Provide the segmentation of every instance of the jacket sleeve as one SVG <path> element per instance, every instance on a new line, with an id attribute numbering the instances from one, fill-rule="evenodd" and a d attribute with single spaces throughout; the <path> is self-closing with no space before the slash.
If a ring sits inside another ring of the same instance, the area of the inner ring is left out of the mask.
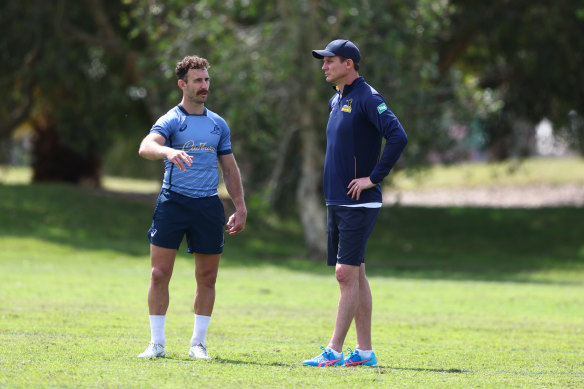
<path id="1" fill-rule="evenodd" d="M 390 109 L 380 95 L 374 94 L 368 101 L 366 107 L 367 115 L 370 121 L 377 129 L 386 140 L 385 146 L 380 159 L 369 176 L 372 183 L 377 184 L 381 182 L 389 173 L 401 155 L 408 141 L 406 133 L 398 119 Z"/>

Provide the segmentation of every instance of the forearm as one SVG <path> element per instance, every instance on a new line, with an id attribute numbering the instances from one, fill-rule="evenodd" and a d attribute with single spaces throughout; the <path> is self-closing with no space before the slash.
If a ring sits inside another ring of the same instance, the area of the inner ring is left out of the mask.
<path id="1" fill-rule="evenodd" d="M 225 184 L 227 190 L 237 211 L 247 213 L 244 197 L 243 187 L 242 186 L 241 177 L 239 169 L 237 167 L 227 170 L 223 170 L 223 180 Z"/>
<path id="2" fill-rule="evenodd" d="M 389 173 L 401 155 L 408 141 L 407 136 L 401 125 L 387 140 L 380 160 L 369 177 L 372 183 L 376 184 L 382 181 Z"/>
<path id="3" fill-rule="evenodd" d="M 145 140 L 140 144 L 139 155 L 144 158 L 151 160 L 158 160 L 167 157 L 168 153 L 172 149 L 166 146 L 157 143 L 152 141 Z"/>

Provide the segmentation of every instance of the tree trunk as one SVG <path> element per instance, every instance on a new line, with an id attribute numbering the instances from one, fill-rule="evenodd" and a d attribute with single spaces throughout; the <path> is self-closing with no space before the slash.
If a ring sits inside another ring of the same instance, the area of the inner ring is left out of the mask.
<path id="1" fill-rule="evenodd" d="M 312 0 L 297 8 L 296 19 L 289 20 L 289 31 L 294 32 L 290 35 L 295 37 L 297 42 L 294 62 L 300 70 L 298 74 L 298 82 L 294 83 L 294 87 L 290 96 L 292 100 L 292 114 L 300 129 L 300 150 L 302 161 L 301 173 L 296 194 L 298 207 L 309 258 L 316 260 L 322 260 L 326 254 L 326 224 L 323 194 L 321 190 L 324 151 L 321 147 L 320 136 L 322 129 L 318 127 L 316 117 L 319 104 L 326 104 L 326 101 L 318 101 L 318 94 L 313 90 L 306 90 L 305 86 L 316 84 L 314 71 L 315 61 L 311 54 L 312 47 L 310 43 L 317 32 L 315 27 L 318 22 L 315 18 L 318 7 L 318 1 Z"/>
<path id="2" fill-rule="evenodd" d="M 308 256 L 314 260 L 321 260 L 325 256 L 326 250 L 325 211 L 323 207 L 323 195 L 320 189 L 322 170 L 321 157 L 322 153 L 319 149 L 319 143 L 313 127 L 307 125 L 302 127 L 301 134 L 302 146 L 303 150 L 302 155 L 302 164 L 301 175 L 297 191 L 297 200 L 299 212 L 304 231 L 304 235 L 308 250 Z"/>
<path id="3" fill-rule="evenodd" d="M 101 161 L 97 153 L 93 152 L 85 154 L 78 153 L 70 147 L 62 143 L 58 133 L 55 128 L 55 124 L 49 119 L 45 117 L 43 120 L 37 120 L 34 124 L 34 131 L 32 155 L 33 159 L 32 165 L 33 171 L 33 182 L 46 182 L 53 181 L 66 182 L 74 184 L 83 184 L 92 187 L 101 187 L 100 179 Z"/>

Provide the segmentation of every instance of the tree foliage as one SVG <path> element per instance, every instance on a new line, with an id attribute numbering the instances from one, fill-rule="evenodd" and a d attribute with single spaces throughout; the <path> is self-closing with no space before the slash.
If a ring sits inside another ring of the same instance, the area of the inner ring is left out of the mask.
<path id="1" fill-rule="evenodd" d="M 51 179 L 98 183 L 104 169 L 114 174 L 153 175 L 162 168 L 136 157 L 137 145 L 156 119 L 181 99 L 174 74 L 175 63 L 186 55 L 196 54 L 210 59 L 212 84 L 208 107 L 225 117 L 232 128 L 233 148 L 242 171 L 248 200 L 255 209 L 300 215 L 311 253 L 321 254 L 324 249 L 324 206 L 320 188 L 328 100 L 333 92 L 322 76 L 321 65 L 309 52 L 339 37 L 353 40 L 362 50 L 361 75 L 383 95 L 411 138 L 399 165 L 414 166 L 427 163 L 432 154 L 444 161 L 460 159 L 460 133 L 475 136 L 475 146 L 485 144 L 496 158 L 527 152 L 514 150 L 517 139 L 529 138 L 532 126 L 546 116 L 576 139 L 583 139 L 581 118 L 584 111 L 584 51 L 580 42 L 584 32 L 584 6 L 582 1 L 496 0 L 485 2 L 450 0 L 427 0 L 384 2 L 369 0 L 301 0 L 297 1 L 239 0 L 119 0 L 60 0 L 41 2 L 27 0 L 1 3 L 0 14 L 3 35 L 0 41 L 0 84 L 7 93 L 0 96 L 0 138 L 8 136 L 19 124 L 28 123 L 35 133 L 34 166 L 36 180 Z"/>
<path id="2" fill-rule="evenodd" d="M 114 1 L 106 7 L 98 0 L 83 2 L 61 0 L 48 2 L 4 2 L 2 12 L 8 39 L 2 40 L 3 74 L 2 83 L 10 93 L 4 99 L 2 117 L 11 119 L 3 121 L 2 134 L 12 129 L 18 123 L 26 119 L 34 131 L 33 167 L 35 180 L 58 180 L 74 182 L 88 182 L 99 185 L 103 157 L 118 132 L 130 130 L 143 122 L 144 106 L 126 93 L 135 75 L 132 50 L 125 38 L 126 33 L 115 16 L 122 11 L 123 5 Z M 21 113 L 18 117 L 10 118 L 15 112 Z"/>
<path id="3" fill-rule="evenodd" d="M 531 135 L 522 131 L 520 121 L 526 121 L 530 130 L 544 117 L 550 119 L 557 128 L 567 130 L 571 140 L 584 146 L 581 119 L 584 112 L 584 46 L 581 38 L 584 34 L 584 2 L 569 0 L 548 1 L 544 0 L 531 0 L 475 2 L 451 0 L 448 13 L 449 27 L 441 32 L 439 69 L 442 76 L 456 66 L 466 74 L 475 76 L 481 89 L 497 91 L 502 101 L 502 109 L 487 117 L 485 128 L 494 157 L 503 158 L 514 154 L 524 155 L 530 152 L 519 145 L 520 150 L 515 151 L 513 137 Z"/>

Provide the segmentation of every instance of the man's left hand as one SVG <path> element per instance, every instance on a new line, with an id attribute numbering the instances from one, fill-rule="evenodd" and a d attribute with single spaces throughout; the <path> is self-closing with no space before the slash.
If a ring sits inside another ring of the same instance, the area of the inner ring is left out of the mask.
<path id="1" fill-rule="evenodd" d="M 369 177 L 364 177 L 360 178 L 354 179 L 348 185 L 349 190 L 347 194 L 351 196 L 354 199 L 359 200 L 361 192 L 375 186 L 371 181 Z"/>
<path id="2" fill-rule="evenodd" d="M 237 211 L 231 215 L 227 223 L 226 227 L 226 232 L 230 235 L 234 235 L 240 232 L 245 228 L 247 213 L 246 211 Z"/>

